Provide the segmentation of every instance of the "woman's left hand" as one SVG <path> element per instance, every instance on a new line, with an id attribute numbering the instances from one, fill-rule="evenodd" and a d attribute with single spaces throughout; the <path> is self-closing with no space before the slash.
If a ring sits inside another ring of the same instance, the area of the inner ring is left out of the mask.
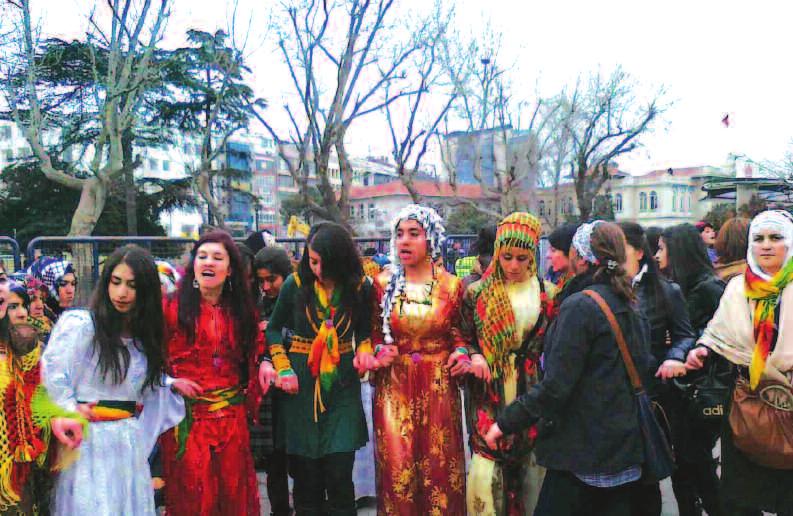
<path id="1" fill-rule="evenodd" d="M 489 448 L 494 450 L 498 449 L 498 440 L 503 437 L 503 433 L 497 423 L 493 423 L 488 430 L 484 438 Z"/>
<path id="2" fill-rule="evenodd" d="M 686 375 L 687 371 L 686 367 L 684 363 L 676 360 L 665 360 L 658 369 L 654 377 L 657 377 L 666 380 Z"/>
<path id="3" fill-rule="evenodd" d="M 274 384 L 277 374 L 271 362 L 267 360 L 263 360 L 259 367 L 258 378 L 261 390 L 263 395 L 266 395 L 269 390 L 270 386 Z"/>

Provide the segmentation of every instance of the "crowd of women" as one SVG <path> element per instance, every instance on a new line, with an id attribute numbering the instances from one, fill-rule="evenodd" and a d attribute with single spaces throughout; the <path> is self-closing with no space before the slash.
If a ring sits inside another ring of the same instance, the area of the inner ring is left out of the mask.
<path id="1" fill-rule="evenodd" d="M 255 234 L 240 246 L 222 231 L 209 232 L 196 242 L 182 270 L 156 261 L 139 246 L 122 246 L 106 259 L 89 307 L 73 308 L 77 278 L 67 261 L 43 257 L 22 274 L 0 274 L 0 514 L 155 514 L 155 488 L 162 490 L 167 515 L 255 515 L 261 513 L 255 469 L 265 468 L 272 514 L 355 515 L 357 506 L 353 474 L 356 452 L 370 440 L 360 386 L 362 379 L 373 386 L 371 414 L 379 515 L 660 515 L 663 503 L 637 401 L 645 392 L 654 401 L 656 422 L 674 453 L 673 489 L 680 515 L 793 515 L 793 330 L 789 330 L 793 298 L 793 217 L 783 211 L 765 211 L 752 220 L 732 219 L 716 235 L 708 225 L 682 225 L 654 232 L 634 223 L 593 222 L 559 227 L 548 236 L 550 270 L 539 271 L 541 224 L 531 213 L 513 213 L 480 233 L 472 275 L 462 279 L 446 271 L 441 260 L 446 237 L 441 217 L 431 208 L 410 204 L 397 214 L 391 227 L 390 263 L 384 267 L 360 255 L 347 229 L 328 221 L 313 226 L 300 261 L 294 265 L 285 251 Z M 725 384 L 720 407 L 697 414 L 697 387 Z M 721 470 L 713 452 L 719 438 Z"/>

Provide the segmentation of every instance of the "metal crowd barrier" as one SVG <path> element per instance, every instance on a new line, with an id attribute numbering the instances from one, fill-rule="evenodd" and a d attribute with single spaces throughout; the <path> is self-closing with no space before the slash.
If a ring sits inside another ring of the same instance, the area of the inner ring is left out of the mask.
<path id="1" fill-rule="evenodd" d="M 21 263 L 20 248 L 18 242 L 13 238 L 6 236 L 0 236 L 0 262 L 2 262 L 4 269 L 10 272 L 18 271 L 21 267 Z M 10 248 L 10 253 L 6 252 Z"/>

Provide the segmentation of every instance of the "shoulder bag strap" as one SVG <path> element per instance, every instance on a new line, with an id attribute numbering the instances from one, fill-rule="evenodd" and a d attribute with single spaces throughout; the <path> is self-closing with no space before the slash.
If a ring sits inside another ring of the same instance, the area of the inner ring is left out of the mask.
<path id="1" fill-rule="evenodd" d="M 612 311 L 604 299 L 596 292 L 592 290 L 584 290 L 583 293 L 591 298 L 597 303 L 607 319 L 613 332 L 620 350 L 629 378 L 634 389 L 638 392 L 643 391 L 643 386 L 639 375 L 629 351 L 621 329 Z"/>

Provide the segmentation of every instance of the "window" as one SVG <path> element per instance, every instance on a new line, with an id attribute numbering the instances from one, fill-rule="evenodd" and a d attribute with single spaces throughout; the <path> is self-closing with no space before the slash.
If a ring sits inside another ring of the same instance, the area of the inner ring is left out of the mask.
<path id="1" fill-rule="evenodd" d="M 368 204 L 368 216 L 369 220 L 374 220 L 375 218 L 375 207 L 373 203 Z"/>
<path id="2" fill-rule="evenodd" d="M 355 206 L 351 204 L 350 207 L 350 219 L 355 218 Z"/>
<path id="3" fill-rule="evenodd" d="M 573 212 L 573 201 L 572 197 L 568 197 L 565 201 L 564 213 L 567 214 L 572 214 Z"/>
<path id="4" fill-rule="evenodd" d="M 166 171 L 170 171 L 170 161 L 166 160 L 163 160 L 162 165 L 162 170 L 168 172 Z"/>
<path id="5" fill-rule="evenodd" d="M 365 211 L 364 204 L 360 203 L 359 206 L 358 211 L 360 220 L 361 219 L 365 219 L 366 213 L 365 215 Z"/>
<path id="6" fill-rule="evenodd" d="M 651 191 L 650 196 L 650 210 L 652 211 L 656 211 L 659 207 L 658 197 L 656 192 L 655 191 Z"/>
<path id="7" fill-rule="evenodd" d="M 647 209 L 647 195 L 645 192 L 641 192 L 639 196 L 640 211 L 646 211 Z"/>
<path id="8" fill-rule="evenodd" d="M 158 162 L 157 160 L 153 158 L 149 158 L 148 161 L 148 165 L 151 170 L 158 170 Z"/>
<path id="9" fill-rule="evenodd" d="M 673 191 L 673 198 L 672 211 L 675 212 L 678 210 L 678 188 L 674 186 Z"/>
<path id="10" fill-rule="evenodd" d="M 538 209 L 540 217 L 545 215 L 545 204 L 544 200 L 540 200 Z"/>
<path id="11" fill-rule="evenodd" d="M 615 201 L 613 207 L 615 212 L 622 212 L 622 201 L 623 201 L 621 192 L 615 195 Z"/>
<path id="12" fill-rule="evenodd" d="M 12 136 L 12 128 L 9 126 L 2 126 L 4 127 L 0 127 L 0 138 L 4 139 L 5 140 L 10 140 Z"/>

